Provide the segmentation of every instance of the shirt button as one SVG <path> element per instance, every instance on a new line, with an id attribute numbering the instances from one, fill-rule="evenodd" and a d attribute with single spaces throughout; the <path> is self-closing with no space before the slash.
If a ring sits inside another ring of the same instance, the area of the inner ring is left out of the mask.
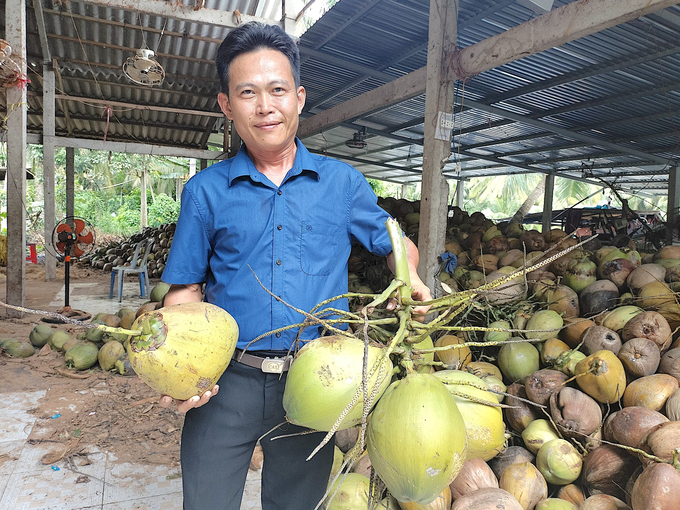
<path id="1" fill-rule="evenodd" d="M 281 260 L 276 260 L 276 265 L 280 265 L 279 266 L 282 264 Z"/>
<path id="2" fill-rule="evenodd" d="M 277 193 L 277 195 L 280 195 L 278 196 L 282 195 L 282 190 L 278 190 Z"/>
<path id="3" fill-rule="evenodd" d="M 281 336 L 281 332 L 278 332 L 274 335 L 278 338 L 282 337 Z"/>
<path id="4" fill-rule="evenodd" d="M 277 230 L 281 231 L 282 229 L 282 225 L 278 225 L 277 228 Z"/>

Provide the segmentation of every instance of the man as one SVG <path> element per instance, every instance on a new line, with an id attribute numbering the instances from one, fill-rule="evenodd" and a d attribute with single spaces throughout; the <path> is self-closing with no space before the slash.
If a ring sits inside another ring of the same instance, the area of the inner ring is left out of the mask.
<path id="1" fill-rule="evenodd" d="M 231 32 L 220 46 L 216 60 L 222 91 L 217 98 L 222 110 L 232 122 L 244 143 L 236 157 L 212 166 L 189 180 L 183 191 L 181 213 L 162 280 L 172 284 L 164 305 L 205 299 L 227 310 L 236 320 L 240 328 L 239 350 L 262 334 L 301 322 L 305 318 L 263 290 L 255 276 L 275 295 L 299 309 L 310 310 L 316 303 L 347 292 L 347 264 L 352 242 L 358 241 L 375 254 L 387 256 L 392 269 L 391 244 L 383 223 L 389 216 L 376 205 L 376 198 L 363 176 L 349 165 L 309 153 L 295 136 L 305 100 L 305 89 L 299 85 L 299 53 L 293 41 L 278 27 L 250 23 Z M 244 357 L 233 361 L 213 390 L 176 404 L 179 411 L 187 412 L 182 437 L 181 454 L 185 510 L 239 509 L 251 454 L 260 436 L 264 457 L 262 476 L 262 509 L 313 510 L 325 492 L 333 457 L 331 442 L 309 461 L 304 461 L 324 436 L 319 433 L 270 440 L 277 436 L 297 433 L 303 429 L 287 424 L 270 431 L 286 419 L 281 403 L 288 364 L 284 359 L 298 330 L 288 330 L 267 336 L 250 347 Z M 407 241 L 414 299 L 431 300 L 430 292 L 416 274 L 419 253 L 413 244 Z M 263 358 L 278 358 L 284 374 L 263 372 Z M 306 341 L 319 335 L 319 327 L 307 327 L 301 338 Z M 173 400 L 163 395 L 160 405 L 169 406 Z M 347 307 L 346 299 L 333 306 Z"/>

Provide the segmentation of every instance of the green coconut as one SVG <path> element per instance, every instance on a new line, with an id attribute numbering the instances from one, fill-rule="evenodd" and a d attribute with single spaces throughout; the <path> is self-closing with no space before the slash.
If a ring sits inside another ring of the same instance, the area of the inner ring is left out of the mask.
<path id="1" fill-rule="evenodd" d="M 534 510 L 579 510 L 574 504 L 569 501 L 563 499 L 555 498 L 548 498 L 539 502 L 534 508 Z"/>
<path id="2" fill-rule="evenodd" d="M 124 308 L 119 309 L 117 313 L 116 314 L 118 317 L 122 319 L 125 315 L 130 314 L 135 314 L 136 310 L 126 307 L 122 307 Z"/>
<path id="3" fill-rule="evenodd" d="M 368 502 L 370 483 L 370 479 L 362 474 L 354 473 L 348 473 L 345 475 L 341 475 L 332 486 L 329 492 L 329 500 L 332 495 L 333 497 L 325 506 L 326 510 L 366 510 L 368 507 Z"/>
<path id="4" fill-rule="evenodd" d="M 484 341 L 489 342 L 503 342 L 509 339 L 513 334 L 509 331 L 486 331 L 484 334 Z M 505 320 L 500 320 L 488 324 L 488 328 L 500 329 L 507 330 L 512 328 L 511 324 Z"/>
<path id="5" fill-rule="evenodd" d="M 29 335 L 29 339 L 31 344 L 35 347 L 43 347 L 47 342 L 49 338 L 53 333 L 53 329 L 49 326 L 45 324 L 37 324 L 33 329 Z"/>
<path id="6" fill-rule="evenodd" d="M 170 284 L 163 282 L 159 282 L 151 289 L 150 293 L 149 298 L 151 302 L 161 302 L 164 297 L 170 289 Z"/>
<path id="7" fill-rule="evenodd" d="M 436 377 L 429 374 L 412 373 L 393 383 L 378 402 L 370 418 L 367 430 L 367 450 L 373 467 L 392 495 L 401 502 L 414 502 L 424 505 L 435 500 L 460 471 L 466 458 L 466 444 L 465 423 L 455 402 L 445 385 Z"/>
<path id="8" fill-rule="evenodd" d="M 517 343 L 507 343 L 502 346 L 498 354 L 498 365 L 505 379 L 509 384 L 518 381 L 523 382 L 525 378 L 540 368 L 540 355 L 538 350 L 531 344 L 527 342 L 521 342 Z M 518 339 L 514 336 L 512 340 Z"/>
<path id="9" fill-rule="evenodd" d="M 102 346 L 98 353 L 98 361 L 101 368 L 106 371 L 112 370 L 121 355 L 125 354 L 125 349 L 121 343 L 117 342 L 108 342 Z"/>
<path id="10" fill-rule="evenodd" d="M 48 343 L 52 349 L 62 352 L 64 351 L 63 346 L 69 341 L 74 338 L 68 332 L 61 330 L 54 330 L 52 334 L 48 340 Z"/>
<path id="11" fill-rule="evenodd" d="M 547 340 L 547 339 L 557 337 L 560 330 L 563 326 L 564 322 L 560 314 L 552 310 L 542 310 L 533 314 L 529 319 L 526 325 L 525 329 L 530 330 L 540 330 L 535 332 L 531 331 L 527 331 L 525 334 L 527 338 Z"/>
<path id="12" fill-rule="evenodd" d="M 77 344 L 85 343 L 87 339 L 82 339 L 78 337 L 74 338 L 73 338 L 65 343 L 62 347 L 63 351 L 66 352 L 72 347 L 76 345 Z"/>
<path id="13" fill-rule="evenodd" d="M 77 370 L 85 370 L 90 368 L 96 364 L 98 360 L 98 352 L 99 350 L 96 345 L 90 342 L 83 343 L 78 343 L 65 352 L 65 359 L 66 365 L 70 368 L 74 368 Z"/>
<path id="14" fill-rule="evenodd" d="M 102 341 L 103 337 L 105 333 L 104 331 L 96 328 L 91 328 L 87 330 L 87 340 L 95 343 Z M 91 321 L 92 324 L 105 324 L 101 320 L 97 319 Z"/>
<path id="15" fill-rule="evenodd" d="M 20 358 L 26 358 L 32 356 L 35 352 L 35 347 L 29 342 L 16 339 L 7 339 L 2 341 L 0 345 L 1 349 L 11 357 Z"/>
<path id="16" fill-rule="evenodd" d="M 446 384 L 447 389 L 451 392 L 464 421 L 467 439 L 467 453 L 466 460 L 481 458 L 486 461 L 496 456 L 503 448 L 505 441 L 505 429 L 501 407 L 497 407 L 498 401 L 495 394 L 486 390 L 488 386 L 484 380 L 468 372 L 457 370 L 443 370 L 433 374 Z M 483 404 L 488 401 L 489 405 Z"/>
<path id="17" fill-rule="evenodd" d="M 564 439 L 554 439 L 545 443 L 540 449 L 537 454 L 536 461 L 536 465 L 538 469 L 545 478 L 547 482 L 556 485 L 566 485 L 573 482 L 579 477 L 582 467 L 582 458 L 573 445 Z"/>
<path id="18" fill-rule="evenodd" d="M 363 392 L 361 388 L 363 367 L 364 342 L 358 339 L 340 336 L 327 336 L 318 338 L 306 344 L 297 354 L 289 370 L 283 397 L 283 405 L 287 418 L 291 423 L 316 430 L 327 431 L 331 430 L 343 411 L 354 398 L 355 404 L 342 420 L 338 430 L 351 427 L 361 422 L 363 411 Z M 377 401 L 389 385 L 393 367 L 391 361 L 383 355 L 384 351 L 381 347 L 370 345 L 368 351 L 368 368 L 370 376 L 368 380 L 368 394 L 376 391 L 373 403 Z"/>

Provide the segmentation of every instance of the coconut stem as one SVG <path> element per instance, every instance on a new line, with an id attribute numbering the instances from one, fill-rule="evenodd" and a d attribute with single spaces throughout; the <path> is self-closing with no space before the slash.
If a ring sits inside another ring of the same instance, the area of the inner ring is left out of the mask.
<path id="1" fill-rule="evenodd" d="M 406 248 L 403 238 L 402 232 L 397 221 L 390 218 L 385 223 L 391 241 L 395 266 L 395 275 L 397 280 L 404 282 L 403 286 L 399 287 L 399 294 L 402 299 L 410 298 L 411 294 L 411 283 Z"/>

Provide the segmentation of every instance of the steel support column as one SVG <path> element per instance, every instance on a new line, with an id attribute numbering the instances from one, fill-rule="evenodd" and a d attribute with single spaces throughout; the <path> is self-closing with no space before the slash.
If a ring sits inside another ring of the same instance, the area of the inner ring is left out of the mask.
<path id="1" fill-rule="evenodd" d="M 675 233 L 676 229 L 679 227 L 678 216 L 680 213 L 680 180 L 677 166 L 672 166 L 669 168 L 668 189 L 667 212 L 666 244 L 672 244 L 674 239 L 678 237 Z"/>
<path id="2" fill-rule="evenodd" d="M 545 183 L 543 207 L 542 228 L 542 232 L 548 232 L 551 228 L 551 221 L 553 208 L 553 204 L 555 180 L 555 173 L 550 173 L 545 175 Z"/>

